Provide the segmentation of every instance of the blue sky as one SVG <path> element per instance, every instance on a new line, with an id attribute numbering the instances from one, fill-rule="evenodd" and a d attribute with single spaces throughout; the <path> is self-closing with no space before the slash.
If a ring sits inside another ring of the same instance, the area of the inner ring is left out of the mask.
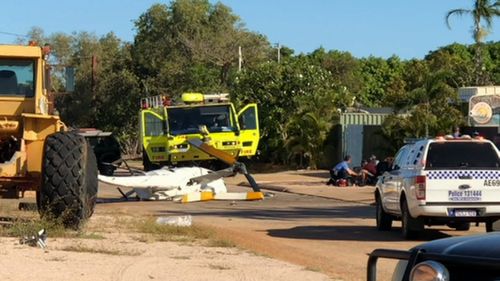
<path id="1" fill-rule="evenodd" d="M 451 18 L 452 30 L 445 27 L 444 16 L 449 9 L 472 7 L 473 0 L 292 0 L 221 0 L 221 2 L 231 7 L 235 13 L 239 15 L 248 29 L 266 35 L 270 42 L 283 44 L 299 52 L 309 53 L 321 46 L 325 48 L 347 51 L 358 57 L 373 56 L 389 57 L 394 54 L 406 59 L 413 58 L 423 58 L 429 51 L 454 42 L 469 44 L 473 42 L 470 33 L 472 21 L 468 15 L 462 18 L 457 17 Z M 40 26 L 48 34 L 55 32 L 87 31 L 102 35 L 112 30 L 123 40 L 132 41 L 135 33 L 133 22 L 154 3 L 169 3 L 169 1 L 135 0 L 96 0 L 74 1 L 50 0 L 1 1 L 3 13 L 0 23 L 0 32 L 24 34 L 33 26 Z M 494 29 L 487 41 L 500 41 L 500 19 L 494 20 Z M 0 43 L 12 43 L 17 38 L 0 33 Z"/>

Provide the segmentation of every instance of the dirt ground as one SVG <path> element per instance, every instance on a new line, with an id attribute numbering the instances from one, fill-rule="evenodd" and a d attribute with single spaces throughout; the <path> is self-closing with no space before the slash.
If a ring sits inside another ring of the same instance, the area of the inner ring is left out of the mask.
<path id="1" fill-rule="evenodd" d="M 434 227 L 426 232 L 419 241 L 406 241 L 401 238 L 400 224 L 396 222 L 392 232 L 380 232 L 375 230 L 372 187 L 362 187 L 342 189 L 325 186 L 326 172 L 295 171 L 254 175 L 266 192 L 272 190 L 274 197 L 255 202 L 238 202 L 218 201 L 184 204 L 162 201 L 151 202 L 123 201 L 115 187 L 101 184 L 99 192 L 100 202 L 97 206 L 96 213 L 89 222 L 87 231 L 101 235 L 104 239 L 81 239 L 49 238 L 49 247 L 47 251 L 18 244 L 15 238 L 0 238 L 0 256 L 4 255 L 10 258 L 0 259 L 0 266 L 8 269 L 0 271 L 0 280 L 26 280 L 35 278 L 43 280 L 65 279 L 84 280 L 267 280 L 365 280 L 367 254 L 377 248 L 408 249 L 416 245 L 433 239 L 484 232 L 483 227 L 472 227 L 469 232 L 456 231 L 443 227 Z M 133 233 L 118 226 L 106 227 L 109 222 L 124 217 L 173 216 L 191 214 L 195 225 L 215 230 L 218 238 L 235 243 L 238 248 L 218 247 L 207 247 L 198 243 L 145 241 Z M 379 266 L 379 280 L 389 280 L 395 262 L 382 262 Z M 226 179 L 230 191 L 241 191 L 249 189 L 238 185 L 246 180 L 242 177 Z M 26 270 L 25 264 L 33 265 Z"/>
<path id="2" fill-rule="evenodd" d="M 115 215 L 102 215 L 96 214 L 85 228 L 85 235 L 79 238 L 52 238 L 50 232 L 46 249 L 20 244 L 19 238 L 0 238 L 0 280 L 144 280 L 290 280 L 331 280 L 325 275 L 300 266 L 276 260 L 231 246 L 207 246 L 197 240 L 181 240 L 177 242 L 159 241 L 131 231 L 119 225 L 126 220 Z"/>

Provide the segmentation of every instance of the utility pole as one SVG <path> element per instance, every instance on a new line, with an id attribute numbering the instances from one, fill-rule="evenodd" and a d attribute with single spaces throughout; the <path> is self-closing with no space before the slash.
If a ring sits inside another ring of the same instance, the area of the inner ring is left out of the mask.
<path id="1" fill-rule="evenodd" d="M 238 51 L 238 72 L 240 72 L 242 67 L 242 53 L 241 46 L 239 46 Z"/>
<path id="2" fill-rule="evenodd" d="M 280 43 L 277 43 L 277 56 L 278 54 L 277 59 L 278 63 L 280 63 L 281 58 L 281 54 L 280 49 L 281 51 L 281 47 Z"/>
<path id="3" fill-rule="evenodd" d="M 92 55 L 91 58 L 91 88 L 92 92 L 95 92 L 96 82 L 97 78 L 97 74 L 98 60 L 96 55 Z"/>

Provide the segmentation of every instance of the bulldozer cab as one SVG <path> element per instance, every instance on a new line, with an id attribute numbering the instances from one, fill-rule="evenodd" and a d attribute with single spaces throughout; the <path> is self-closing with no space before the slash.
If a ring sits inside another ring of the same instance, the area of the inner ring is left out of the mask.
<path id="1" fill-rule="evenodd" d="M 43 87 L 44 83 L 42 74 L 45 63 L 43 59 L 42 49 L 40 47 L 24 46 L 0 46 L 0 115 L 5 116 L 16 116 L 20 117 L 23 113 L 43 113 L 47 114 L 47 101 L 44 97 Z"/>
<path id="2" fill-rule="evenodd" d="M 205 95 L 190 93 L 183 95 L 183 102 L 178 104 L 173 103 L 164 97 L 152 97 L 142 101 L 143 110 L 141 112 L 141 137 L 145 154 L 149 157 L 145 160 L 160 164 L 170 163 L 174 164 L 180 162 L 204 160 L 209 160 L 213 158 L 191 147 L 186 140 L 194 138 L 202 139 L 218 149 L 224 150 L 234 156 L 250 156 L 255 155 L 260 137 L 258 123 L 257 104 L 249 104 L 237 113 L 227 94 Z"/>
<path id="3" fill-rule="evenodd" d="M 41 154 L 45 137 L 54 132 L 60 131 L 65 125 L 59 121 L 59 117 L 49 115 L 49 101 L 45 87 L 44 75 L 46 64 L 44 57 L 49 54 L 47 50 L 34 46 L 19 46 L 1 45 L 0 50 L 0 152 L 0 177 L 24 177 L 26 174 L 36 178 L 41 172 L 41 157 L 25 157 L 29 153 Z"/>
<path id="4" fill-rule="evenodd" d="M 52 96 L 50 90 L 50 68 L 47 61 L 51 46 L 39 47 L 34 44 L 29 46 L 0 45 L 0 198 L 22 198 L 26 191 L 36 191 L 37 204 L 39 212 L 53 218 L 60 218 L 66 226 L 77 227 L 92 214 L 97 196 L 97 166 L 94 155 L 84 137 L 68 130 L 57 115 L 53 114 Z"/>

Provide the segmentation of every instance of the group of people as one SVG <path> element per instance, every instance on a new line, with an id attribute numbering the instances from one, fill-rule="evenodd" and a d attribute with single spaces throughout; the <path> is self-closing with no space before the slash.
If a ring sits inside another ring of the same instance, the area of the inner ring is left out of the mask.
<path id="1" fill-rule="evenodd" d="M 393 158 L 391 157 L 387 157 L 382 161 L 377 160 L 376 156 L 372 155 L 368 160 L 363 160 L 360 167 L 352 169 L 348 166 L 352 163 L 352 158 L 350 155 L 346 155 L 342 161 L 333 167 L 330 171 L 330 178 L 326 185 L 339 185 L 339 182 L 345 182 L 349 185 L 356 184 L 362 186 L 366 184 L 370 184 L 372 185 L 376 183 L 378 176 L 382 175 L 384 172 L 392 170 Z"/>

